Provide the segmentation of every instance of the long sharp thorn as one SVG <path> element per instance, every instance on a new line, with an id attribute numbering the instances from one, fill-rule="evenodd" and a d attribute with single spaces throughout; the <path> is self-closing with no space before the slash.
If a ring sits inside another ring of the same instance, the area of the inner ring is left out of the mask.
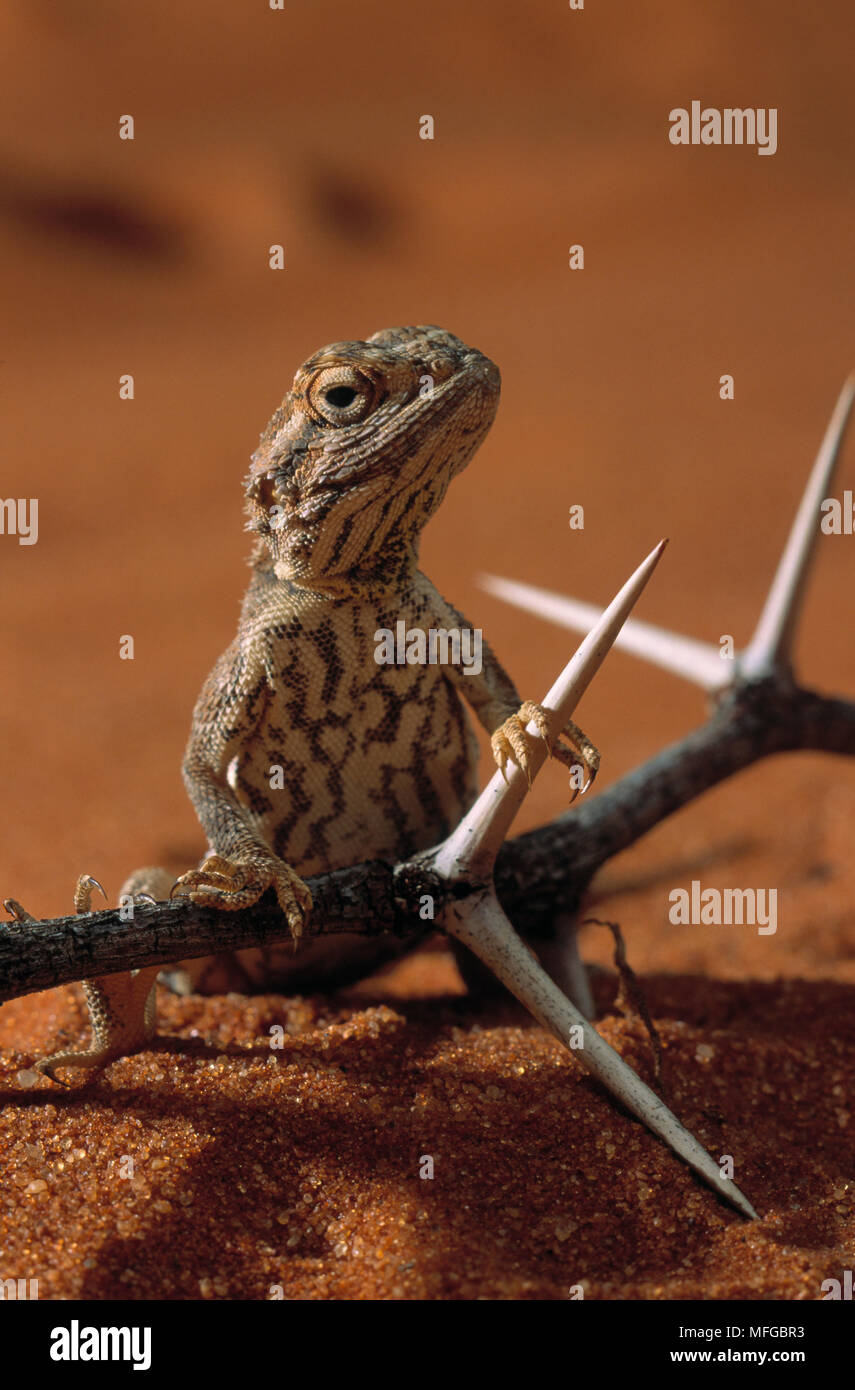
<path id="1" fill-rule="evenodd" d="M 604 1086 L 728 1202 L 747 1217 L 757 1219 L 756 1211 L 732 1180 L 724 1178 L 717 1163 L 656 1094 L 609 1045 L 558 988 L 527 949 L 504 914 L 492 890 L 488 888 L 448 907 L 443 921 L 446 928 L 482 959 L 545 1028 L 552 1032 Z M 581 1038 L 582 1047 L 572 1046 Z"/>
<path id="2" fill-rule="evenodd" d="M 717 693 L 732 682 L 732 664 L 722 660 L 717 647 L 636 619 L 628 619 L 615 641 L 615 648 L 627 652 L 701 687 L 708 693 Z M 477 580 L 484 590 L 517 607 L 572 631 L 586 632 L 601 617 L 603 610 L 598 606 L 519 582 L 485 574 Z"/>
<path id="3" fill-rule="evenodd" d="M 739 667 L 743 677 L 754 678 L 787 668 L 810 564 L 819 535 L 820 506 L 829 489 L 855 396 L 855 374 L 848 378 L 840 394 L 808 480 L 760 618 L 749 644 L 739 659 Z"/>
<path id="4" fill-rule="evenodd" d="M 516 763 L 509 763 L 506 770 L 507 781 L 498 770 L 458 827 L 439 848 L 432 860 L 435 871 L 449 879 L 471 878 L 484 881 L 489 877 L 497 853 L 529 789 L 529 780 Z M 617 634 L 652 574 L 667 543 L 664 539 L 655 547 L 622 588 L 584 640 L 543 701 L 549 720 L 549 734 L 556 739 L 614 643 Z M 544 739 L 536 738 L 530 757 L 530 777 L 534 778 L 548 755 Z M 538 731 L 531 722 L 527 731 L 534 736 Z"/>

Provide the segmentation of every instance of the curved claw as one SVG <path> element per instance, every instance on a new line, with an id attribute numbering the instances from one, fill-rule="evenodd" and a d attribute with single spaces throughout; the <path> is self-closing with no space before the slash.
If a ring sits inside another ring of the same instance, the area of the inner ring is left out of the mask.
<path id="1" fill-rule="evenodd" d="M 21 924 L 29 922 L 33 922 L 37 920 L 22 905 L 12 898 L 3 899 L 3 907 L 10 915 L 15 922 Z"/>
<path id="2" fill-rule="evenodd" d="M 552 746 L 544 735 L 550 755 L 570 768 L 571 772 L 577 768 L 584 773 L 587 779 L 581 787 L 576 786 L 572 778 L 570 783 L 572 794 L 570 804 L 590 789 L 599 771 L 600 761 L 599 751 L 579 727 L 570 719 L 558 733 L 559 742 Z M 560 739 L 566 739 L 566 746 L 561 744 Z"/>
<path id="3" fill-rule="evenodd" d="M 579 796 L 583 795 L 590 789 L 596 776 L 596 772 L 578 753 L 566 762 L 559 752 L 552 754 L 566 765 L 571 770 L 570 788 L 571 792 L 570 803 L 571 806 Z M 587 778 L 581 786 L 577 786 L 572 775 L 575 769 L 579 769 Z M 561 750 L 568 752 L 572 750 Z"/>
<path id="4" fill-rule="evenodd" d="M 93 888 L 97 888 L 106 901 L 107 895 L 99 881 L 89 874 L 83 874 L 78 878 L 74 894 L 74 908 L 76 914 L 83 914 L 91 911 L 91 893 Z"/>
<path id="5" fill-rule="evenodd" d="M 48 1077 L 51 1081 L 68 1089 L 73 1089 L 69 1083 L 61 1080 L 54 1072 L 53 1067 L 49 1064 L 56 1059 L 43 1059 L 34 1064 L 33 1069 L 40 1074 Z"/>

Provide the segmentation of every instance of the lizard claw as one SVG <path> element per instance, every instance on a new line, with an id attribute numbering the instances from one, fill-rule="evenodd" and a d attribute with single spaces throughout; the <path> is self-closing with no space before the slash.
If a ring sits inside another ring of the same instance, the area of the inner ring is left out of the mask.
<path id="1" fill-rule="evenodd" d="M 187 895 L 198 905 L 233 910 L 253 905 L 270 886 L 274 887 L 279 904 L 286 916 L 295 943 L 302 934 L 304 924 L 312 907 L 312 897 L 307 885 L 287 863 L 273 858 L 247 862 L 231 861 L 215 854 L 208 857 L 199 867 L 184 874 L 174 884 L 170 895 Z"/>
<path id="2" fill-rule="evenodd" d="M 76 915 L 91 912 L 91 896 L 93 888 L 97 888 L 106 901 L 107 896 L 103 886 L 92 876 L 88 874 L 79 875 L 74 892 L 74 907 Z"/>
<path id="3" fill-rule="evenodd" d="M 3 899 L 3 907 L 10 915 L 14 924 L 21 925 L 37 921 L 37 919 L 25 909 L 22 905 L 12 898 Z M 8 924 L 11 930 L 13 924 Z"/>
<path id="4" fill-rule="evenodd" d="M 531 751 L 534 738 L 525 731 L 529 721 L 535 724 L 549 754 L 570 768 L 587 775 L 583 786 L 579 787 L 571 776 L 572 801 L 591 786 L 599 767 L 600 754 L 584 733 L 570 720 L 560 732 L 558 738 L 565 738 L 570 746 L 566 747 L 560 743 L 553 743 L 550 737 L 548 716 L 543 707 L 531 701 L 524 701 L 517 712 L 506 720 L 492 735 L 491 744 L 495 761 L 506 781 L 505 767 L 509 758 L 519 765 L 531 786 Z"/>
<path id="5" fill-rule="evenodd" d="M 594 782 L 600 766 L 600 753 L 579 727 L 571 719 L 559 733 L 559 739 L 566 739 L 568 746 L 564 747 L 561 743 L 549 748 L 550 755 L 571 769 L 570 785 L 572 790 L 571 803 L 580 795 L 584 794 Z M 578 785 L 576 778 L 581 773 L 586 779 L 582 785 Z"/>
<path id="6" fill-rule="evenodd" d="M 32 1070 L 39 1074 L 47 1077 L 53 1082 L 62 1086 L 67 1089 L 73 1089 L 70 1084 L 55 1074 L 54 1067 L 58 1065 L 65 1065 L 69 1054 L 58 1053 L 51 1057 L 36 1061 Z"/>

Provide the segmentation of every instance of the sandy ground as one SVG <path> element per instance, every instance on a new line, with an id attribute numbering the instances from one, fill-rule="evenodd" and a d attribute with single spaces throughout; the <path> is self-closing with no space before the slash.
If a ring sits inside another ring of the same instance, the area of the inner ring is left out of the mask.
<path id="1" fill-rule="evenodd" d="M 442 590 L 482 627 L 527 697 L 545 692 L 574 644 L 568 634 L 509 609 L 477 587 L 483 570 L 604 602 L 661 534 L 672 539 L 641 615 L 706 640 L 747 640 L 839 385 L 852 367 L 851 6 L 784 3 L 568 7 L 438 3 L 427 15 L 377 2 L 274 11 L 194 0 L 121 11 L 92 0 L 68 10 L 19 0 L 2 13 L 0 188 L 2 496 L 40 499 L 37 545 L 0 535 L 0 734 L 5 788 L 0 887 L 42 917 L 68 910 L 76 874 L 87 869 L 114 892 L 130 867 L 154 861 L 182 871 L 204 847 L 177 770 L 201 679 L 232 636 L 245 579 L 240 483 L 256 438 L 301 361 L 321 344 L 399 323 L 438 322 L 488 353 L 503 369 L 503 401 L 492 433 L 424 536 L 423 566 Z M 595 887 L 596 912 L 619 919 L 664 1043 L 669 1102 L 716 1156 L 727 1152 L 763 1220 L 751 1228 L 728 1212 L 510 1001 L 469 1001 L 446 952 L 433 949 L 338 997 L 178 999 L 162 994 L 160 1048 L 120 1062 L 82 1095 L 17 1086 L 18 1069 L 87 1028 L 77 987 L 6 1004 L 0 1013 L 1 1277 L 39 1277 L 43 1297 L 265 1298 L 277 1284 L 287 1297 L 566 1297 L 574 1284 L 602 1298 L 819 1298 L 821 1281 L 852 1267 L 855 1212 L 854 767 L 805 754 L 760 765 L 687 809 L 605 870 Z M 613 655 L 578 713 L 604 754 L 603 786 L 703 719 L 703 700 L 690 686 Z M 852 536 L 823 538 L 796 649 L 798 670 L 816 689 L 855 691 Z M 779 150 L 671 147 L 667 112 L 693 100 L 779 109 Z M 698 877 L 708 886 L 778 888 L 779 931 L 669 925 L 668 892 Z M 649 1078 L 650 1051 L 640 1022 L 615 1011 L 613 982 L 597 985 L 604 1035 Z M 547 769 L 518 820 L 524 830 L 564 810 L 567 777 Z M 606 934 L 585 929 L 583 954 L 608 962 Z M 568 270 L 568 247 L 585 244 L 585 271 Z M 267 268 L 270 244 L 286 246 L 284 272 Z M 421 114 L 435 115 L 436 140 L 418 140 Z M 135 115 L 135 141 L 117 139 L 122 114 Z M 286 1046 L 271 1054 L 265 1035 L 283 1023 Z M 119 400 L 118 377 L 131 372 L 136 399 Z M 734 374 L 735 400 L 718 398 L 721 374 Z M 568 509 L 585 506 L 585 531 L 568 528 Z M 836 491 L 855 486 L 851 448 Z M 122 635 L 134 635 L 135 661 L 118 660 Z"/>

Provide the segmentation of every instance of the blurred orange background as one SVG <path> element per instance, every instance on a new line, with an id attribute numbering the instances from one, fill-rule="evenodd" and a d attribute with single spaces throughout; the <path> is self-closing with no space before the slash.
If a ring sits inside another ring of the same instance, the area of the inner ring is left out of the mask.
<path id="1" fill-rule="evenodd" d="M 710 641 L 748 638 L 838 389 L 854 363 L 852 283 L 853 7 L 842 3 L 613 4 L 513 3 L 286 3 L 286 10 L 215 0 L 135 6 L 7 0 L 0 21 L 5 73 L 0 93 L 0 261 L 3 269 L 2 496 L 40 499 L 38 544 L 0 535 L 3 672 L 0 707 L 4 794 L 0 887 L 41 917 L 69 911 L 76 874 L 92 871 L 114 895 L 125 872 L 144 862 L 189 868 L 205 846 L 178 769 L 201 680 L 233 635 L 246 578 L 241 483 L 252 448 L 300 362 L 321 345 L 403 323 L 436 322 L 489 354 L 503 370 L 503 402 L 490 436 L 424 535 L 422 566 L 445 594 L 484 630 L 526 698 L 541 697 L 576 644 L 571 635 L 508 608 L 476 586 L 483 570 L 604 602 L 662 534 L 672 540 L 639 615 Z M 666 824 L 604 876 L 641 964 L 767 975 L 789 971 L 854 979 L 851 847 L 855 772 L 845 761 L 798 756 L 759 766 Z M 702 720 L 702 697 L 691 688 L 615 653 L 577 716 L 604 753 L 602 786 Z M 823 537 L 799 639 L 799 668 L 814 687 L 855 693 L 853 538 Z M 704 882 L 779 885 L 783 898 L 777 938 L 675 939 L 662 883 L 639 890 L 637 877 L 673 863 L 669 887 L 708 867 Z M 778 108 L 778 149 L 672 147 L 667 113 L 691 103 Z M 565 809 L 567 776 L 555 768 L 542 776 L 518 823 L 529 827 Z M 855 459 L 848 449 L 835 492 L 855 485 Z M 268 268 L 270 244 L 285 245 L 285 270 Z M 585 531 L 568 528 L 569 507 L 585 506 Z M 119 400 L 121 374 L 134 374 L 135 400 Z M 585 270 L 568 269 L 571 244 L 584 245 Z M 735 400 L 719 399 L 721 374 L 735 376 Z M 122 115 L 134 116 L 135 140 L 118 139 Z M 435 140 L 419 139 L 421 115 L 434 116 Z M 123 634 L 134 636 L 135 660 L 118 659 Z"/>

